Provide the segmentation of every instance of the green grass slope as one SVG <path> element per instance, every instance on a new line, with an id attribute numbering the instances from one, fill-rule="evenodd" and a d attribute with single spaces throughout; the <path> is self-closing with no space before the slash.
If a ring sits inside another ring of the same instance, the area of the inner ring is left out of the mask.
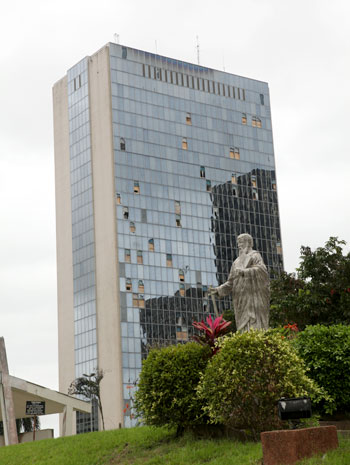
<path id="1" fill-rule="evenodd" d="M 261 443 L 239 443 L 224 439 L 220 440 L 197 440 L 188 435 L 177 439 L 172 432 L 159 428 L 140 427 L 138 428 L 91 433 L 65 438 L 53 439 L 0 448 L 0 465 L 149 465 L 260 465 L 262 461 Z M 317 457 L 301 462 L 305 465 L 319 464 L 326 465 L 350 465 L 350 440 L 342 440 L 338 450 L 327 453 L 322 457 Z"/>

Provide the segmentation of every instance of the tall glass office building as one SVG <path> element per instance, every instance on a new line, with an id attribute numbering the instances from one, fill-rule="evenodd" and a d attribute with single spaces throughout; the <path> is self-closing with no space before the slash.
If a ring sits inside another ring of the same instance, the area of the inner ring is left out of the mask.
<path id="1" fill-rule="evenodd" d="M 212 310 L 207 288 L 226 282 L 231 265 L 237 254 L 236 237 L 245 231 L 253 236 L 255 249 L 261 252 L 272 276 L 283 269 L 283 264 L 268 84 L 262 82 L 114 44 L 108 44 L 95 54 L 80 61 L 53 87 L 55 144 L 57 235 L 59 349 L 60 389 L 64 392 L 75 377 L 102 369 L 105 374 L 101 386 L 106 428 L 133 425 L 130 398 L 148 348 L 155 344 L 184 343 L 193 335 L 192 320 L 200 320 Z M 92 418 L 80 415 L 76 420 L 77 433 L 99 428 L 97 410 Z M 219 306 L 221 310 L 231 307 L 227 297 Z"/>

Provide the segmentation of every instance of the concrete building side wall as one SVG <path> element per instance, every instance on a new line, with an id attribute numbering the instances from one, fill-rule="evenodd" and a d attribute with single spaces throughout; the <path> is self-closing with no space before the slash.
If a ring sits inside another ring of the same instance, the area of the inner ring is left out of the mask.
<path id="1" fill-rule="evenodd" d="M 114 167 L 113 137 L 110 82 L 109 48 L 106 46 L 89 59 L 89 81 L 92 163 L 94 198 L 95 250 L 96 263 L 97 329 L 98 358 L 99 368 L 105 372 L 104 378 L 101 383 L 102 402 L 104 413 L 106 429 L 113 429 L 123 425 L 122 361 L 121 356 L 120 311 L 117 238 L 115 205 Z"/>
<path id="2" fill-rule="evenodd" d="M 74 321 L 72 243 L 72 230 L 71 215 L 66 213 L 71 212 L 70 169 L 69 140 L 68 99 L 67 78 L 65 77 L 57 82 L 53 88 L 54 134 L 56 202 L 57 272 L 58 322 L 59 386 L 60 392 L 67 393 L 69 385 L 75 379 L 74 354 Z M 73 417 L 73 435 L 76 430 L 75 412 Z"/>

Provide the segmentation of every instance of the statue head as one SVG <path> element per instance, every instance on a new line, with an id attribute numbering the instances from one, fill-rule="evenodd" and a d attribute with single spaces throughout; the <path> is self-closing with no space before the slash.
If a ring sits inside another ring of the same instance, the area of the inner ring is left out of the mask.
<path id="1" fill-rule="evenodd" d="M 253 243 L 253 239 L 251 235 L 246 233 L 239 235 L 237 239 L 237 243 L 239 251 L 239 253 L 248 253 L 251 249 L 252 251 Z"/>

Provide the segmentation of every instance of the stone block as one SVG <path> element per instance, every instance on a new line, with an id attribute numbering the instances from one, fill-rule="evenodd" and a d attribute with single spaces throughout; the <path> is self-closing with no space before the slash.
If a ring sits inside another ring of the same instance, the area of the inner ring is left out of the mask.
<path id="1" fill-rule="evenodd" d="M 261 438 L 263 453 L 263 465 L 291 465 L 300 460 L 318 453 L 324 453 L 329 450 L 338 448 L 338 440 L 337 431 L 335 426 L 325 426 L 321 427 L 317 427 L 292 430 L 281 430 L 261 433 Z"/>

